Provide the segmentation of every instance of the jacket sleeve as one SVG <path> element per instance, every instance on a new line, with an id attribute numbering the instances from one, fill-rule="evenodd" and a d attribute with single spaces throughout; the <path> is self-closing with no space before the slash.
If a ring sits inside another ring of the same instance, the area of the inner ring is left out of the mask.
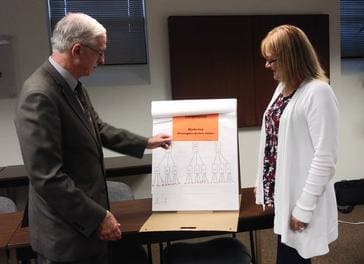
<path id="1" fill-rule="evenodd" d="M 320 198 L 325 191 L 327 184 L 334 177 L 337 157 L 338 112 L 337 101 L 331 87 L 325 84 L 317 84 L 319 85 L 310 87 L 311 91 L 305 103 L 305 114 L 314 150 L 313 156 L 306 181 L 302 193 L 297 201 L 294 209 L 292 215 L 299 220 L 306 223 L 310 223 L 314 211 L 318 203 Z"/>
<path id="2" fill-rule="evenodd" d="M 138 135 L 129 131 L 125 129 L 117 128 L 105 122 L 104 123 L 93 108 L 92 112 L 96 122 L 100 135 L 103 146 L 116 152 L 128 155 L 139 158 L 142 158 L 148 142 L 148 138 Z"/>

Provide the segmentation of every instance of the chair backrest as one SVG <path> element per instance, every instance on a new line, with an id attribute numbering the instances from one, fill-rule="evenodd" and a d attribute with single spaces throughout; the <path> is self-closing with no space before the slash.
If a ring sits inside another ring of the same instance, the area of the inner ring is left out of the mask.
<path id="1" fill-rule="evenodd" d="M 6 197 L 1 197 L 0 195 L 0 213 L 7 213 L 16 212 L 17 210 L 17 208 L 15 204 L 11 199 Z"/>
<path id="2" fill-rule="evenodd" d="M 128 200 L 132 200 L 134 199 L 134 195 L 130 187 L 126 184 L 121 182 L 113 181 L 107 181 L 107 184 L 109 201 L 117 201 Z"/>
<path id="3" fill-rule="evenodd" d="M 196 243 L 178 242 L 170 245 L 162 252 L 163 263 L 168 264 L 192 264 L 196 263 L 203 264 L 251 264 L 251 257 L 245 245 L 237 239 L 229 237 L 221 237 L 206 241 Z"/>

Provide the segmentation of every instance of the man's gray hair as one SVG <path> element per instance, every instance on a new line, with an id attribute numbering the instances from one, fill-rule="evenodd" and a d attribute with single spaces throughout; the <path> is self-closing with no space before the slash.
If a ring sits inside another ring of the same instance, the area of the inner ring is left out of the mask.
<path id="1" fill-rule="evenodd" d="M 54 29 L 51 40 L 52 47 L 52 51 L 57 51 L 62 53 L 66 51 L 70 48 L 77 42 L 82 43 L 88 45 L 94 45 L 96 37 L 106 34 L 106 30 L 98 21 L 91 17 L 85 14 L 81 13 L 70 13 L 58 21 Z"/>

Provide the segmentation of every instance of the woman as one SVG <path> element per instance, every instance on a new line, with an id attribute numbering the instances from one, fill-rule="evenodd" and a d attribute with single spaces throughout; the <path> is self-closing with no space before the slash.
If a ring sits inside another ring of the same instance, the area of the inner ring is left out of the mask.
<path id="1" fill-rule="evenodd" d="M 328 245 L 338 237 L 337 211 L 336 202 L 332 179 L 335 173 L 335 166 L 337 158 L 337 144 L 338 112 L 336 98 L 321 67 L 316 54 L 309 40 L 302 30 L 292 25 L 282 25 L 271 30 L 261 43 L 261 52 L 266 61 L 265 67 L 271 70 L 274 78 L 279 83 L 264 115 L 261 133 L 261 142 L 256 185 L 256 203 L 265 206 L 274 207 L 275 214 L 274 225 L 274 231 L 278 236 L 277 263 L 311 263 L 310 257 L 326 254 L 329 250 Z"/>

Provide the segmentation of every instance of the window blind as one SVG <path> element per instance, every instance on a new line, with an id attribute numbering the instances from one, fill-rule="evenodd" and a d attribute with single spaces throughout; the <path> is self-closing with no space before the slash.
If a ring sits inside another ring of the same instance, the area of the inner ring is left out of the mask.
<path id="1" fill-rule="evenodd" d="M 57 22 L 69 12 L 81 12 L 89 15 L 97 20 L 107 29 L 108 43 L 107 49 L 105 53 L 105 64 L 147 64 L 145 21 L 144 0 L 55 0 L 48 0 L 48 12 L 50 29 L 52 32 Z"/>
<path id="2" fill-rule="evenodd" d="M 364 58 L 364 0 L 341 0 L 340 4 L 341 14 L 341 58 Z"/>

